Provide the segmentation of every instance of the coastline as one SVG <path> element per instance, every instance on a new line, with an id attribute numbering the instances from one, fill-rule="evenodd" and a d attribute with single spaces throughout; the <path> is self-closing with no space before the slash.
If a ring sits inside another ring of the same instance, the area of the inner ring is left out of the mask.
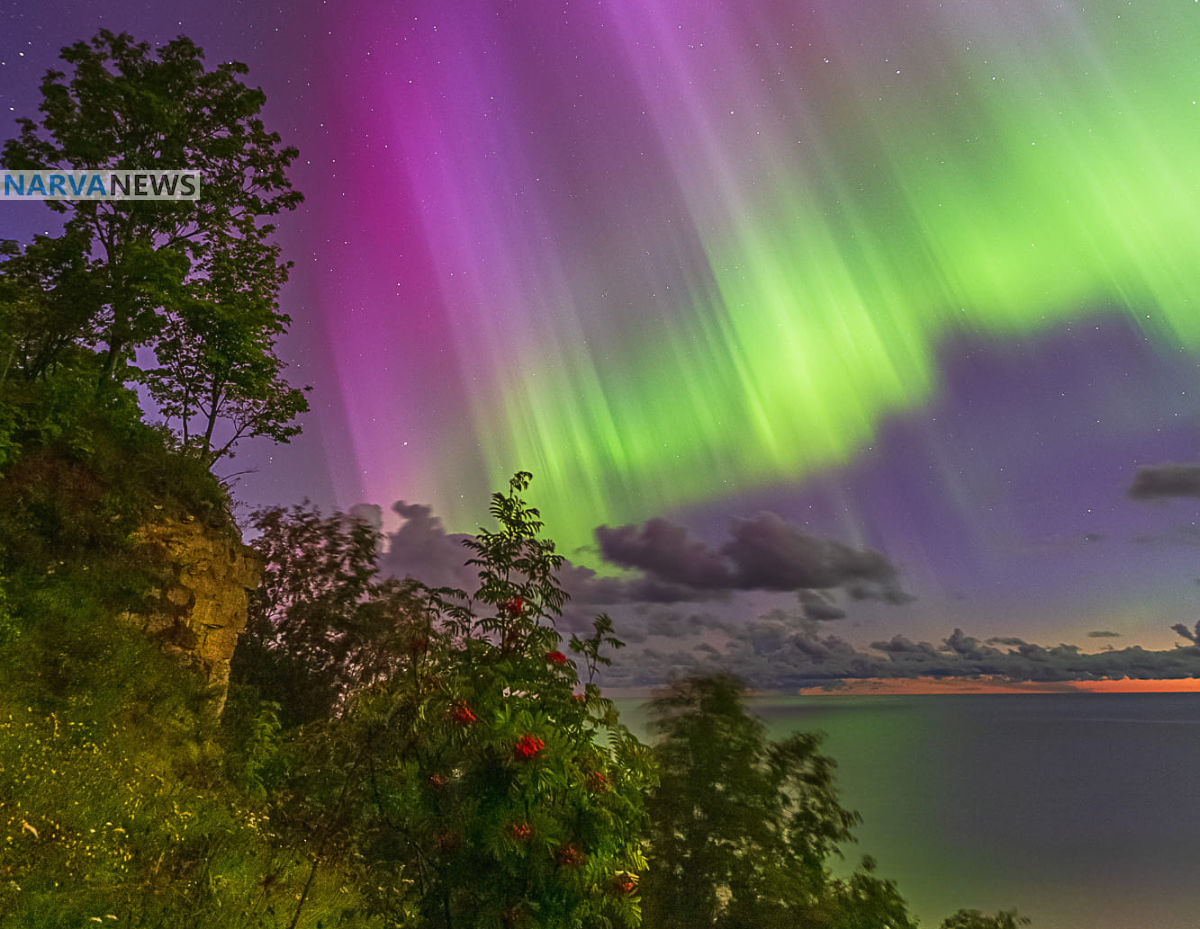
<path id="1" fill-rule="evenodd" d="M 1200 693 L 1200 678 L 1158 679 L 1134 679 L 1128 678 L 1087 681 L 1012 681 L 1001 678 L 943 679 L 928 677 L 911 678 L 868 678 L 836 681 L 792 689 L 747 689 L 747 698 L 762 699 L 799 696 L 806 697 L 930 695 L 1082 694 Z M 646 702 L 654 698 L 666 685 L 654 686 L 624 686 L 602 687 L 603 696 L 612 700 Z"/>

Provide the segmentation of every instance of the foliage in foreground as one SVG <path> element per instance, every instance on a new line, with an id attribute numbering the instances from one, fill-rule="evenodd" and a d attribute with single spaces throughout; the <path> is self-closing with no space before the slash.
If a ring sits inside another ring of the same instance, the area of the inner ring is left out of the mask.
<path id="1" fill-rule="evenodd" d="M 158 726 L 147 720 L 117 720 L 107 724 L 75 722 L 69 713 L 43 717 L 5 699 L 0 710 L 0 870 L 0 926 L 41 929 L 91 925 L 97 920 L 118 927 L 177 927 L 214 924 L 235 929 L 279 925 L 280 902 L 294 898 L 305 873 L 298 852 L 276 844 L 262 808 L 216 776 L 220 752 L 215 742 L 199 739 L 176 719 L 171 726 Z M 352 899 L 331 879 L 318 888 L 324 912 L 335 912 L 337 903 Z"/>
<path id="2" fill-rule="evenodd" d="M 915 926 L 893 884 L 873 876 L 869 859 L 849 880 L 834 879 L 828 866 L 841 844 L 851 840 L 857 815 L 840 806 L 833 783 L 833 761 L 819 752 L 819 737 L 801 732 L 777 743 L 766 740 L 764 725 L 746 712 L 741 682 L 722 674 L 680 679 L 652 704 L 660 782 L 652 794 L 651 866 L 645 884 L 647 924 L 652 926 L 773 927 L 811 926 L 815 929 L 849 929 L 859 926 L 911 929 Z"/>
<path id="3" fill-rule="evenodd" d="M 481 584 L 474 592 L 434 589 L 402 615 L 392 627 L 393 668 L 385 680 L 354 692 L 340 716 L 314 728 L 313 753 L 290 782 L 295 795 L 305 798 L 299 810 L 282 811 L 314 850 L 314 874 L 323 864 L 320 857 L 334 853 L 358 864 L 367 911 L 387 925 L 474 929 L 488 927 L 637 926 L 636 875 L 643 869 L 644 799 L 650 776 L 648 751 L 618 722 L 616 712 L 594 684 L 579 682 L 578 664 L 594 672 L 611 627 L 601 618 L 594 637 L 569 642 L 575 659 L 568 657 L 553 623 L 566 598 L 554 575 L 563 560 L 541 536 L 541 518 L 521 497 L 530 476 L 518 473 L 506 494 L 494 494 L 492 508 L 499 530 L 482 530 L 470 543 Z M 354 621 L 330 603 L 319 617 L 330 647 L 311 651 L 326 656 L 326 681 L 346 680 L 345 669 L 369 667 L 380 638 L 353 635 Z M 300 520 L 301 525 L 323 528 L 327 554 L 354 550 L 344 526 Z M 370 613 L 379 605 L 365 583 L 359 608 Z"/>
<path id="4" fill-rule="evenodd" d="M 553 625 L 566 597 L 555 576 L 562 559 L 542 536 L 540 516 L 521 499 L 529 478 L 521 473 L 492 503 L 499 529 L 481 531 L 471 544 L 481 584 L 471 593 L 378 581 L 362 554 L 375 549 L 373 534 L 346 519 L 278 512 L 277 542 L 308 531 L 313 550 L 290 548 L 300 561 L 269 571 L 261 633 L 246 639 L 260 657 L 308 643 L 301 675 L 282 674 L 278 694 L 299 693 L 297 681 L 326 682 L 303 723 L 281 721 L 280 705 L 257 691 L 272 675 L 236 683 L 217 729 L 201 683 L 109 616 L 60 626 L 62 653 L 16 616 L 26 636 L 0 662 L 0 926 L 40 929 L 93 922 L 132 927 L 411 927 L 415 929 L 481 929 L 570 927 L 904 929 L 915 926 L 893 884 L 874 875 L 869 861 L 848 877 L 836 878 L 828 865 L 858 819 L 836 799 L 831 763 L 808 734 L 770 743 L 744 705 L 740 683 L 724 676 L 679 680 L 654 706 L 659 742 L 651 752 L 628 732 L 591 678 L 615 642 L 607 617 L 598 618 L 593 635 L 564 643 Z M 1019 916 L 961 911 L 942 929 L 1016 929 Z M 58 673 L 27 676 L 39 662 Z"/>
<path id="5" fill-rule="evenodd" d="M 409 627 L 422 608 L 423 596 L 417 581 L 380 580 L 377 565 L 380 535 L 364 522 L 338 513 L 328 517 L 304 506 L 266 508 L 255 513 L 250 524 L 256 536 L 253 544 L 264 566 L 262 582 L 250 597 L 247 626 L 241 636 L 230 668 L 233 681 L 251 687 L 260 699 L 278 704 L 281 722 L 286 728 L 332 718 L 340 713 L 350 695 L 387 678 L 411 655 L 413 639 L 421 636 Z"/>
<path id="6" fill-rule="evenodd" d="M 861 817 L 840 805 L 834 781 L 835 762 L 820 752 L 820 735 L 799 732 L 779 741 L 768 741 L 763 723 L 747 712 L 744 683 L 728 674 L 694 674 L 674 681 L 650 706 L 658 782 L 649 795 L 650 826 L 648 867 L 642 886 L 646 927 L 665 929 L 917 929 L 894 882 L 876 876 L 874 860 L 866 856 L 849 876 L 836 876 L 831 866 Z M 976 910 L 962 910 L 945 920 L 940 929 L 1014 929 L 1028 922 L 1012 911 L 988 916 Z"/>

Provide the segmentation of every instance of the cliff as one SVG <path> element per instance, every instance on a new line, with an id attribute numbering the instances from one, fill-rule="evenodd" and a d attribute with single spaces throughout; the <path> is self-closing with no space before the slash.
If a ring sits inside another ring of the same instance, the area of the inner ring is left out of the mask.
<path id="1" fill-rule="evenodd" d="M 147 610 L 132 618 L 167 651 L 200 670 L 218 691 L 218 713 L 224 702 L 229 676 L 229 665 L 238 637 L 246 624 L 249 593 L 257 587 L 262 569 L 254 552 L 226 531 L 217 530 L 189 517 L 184 520 L 165 520 L 142 527 L 135 538 L 162 572 L 163 584 L 152 592 Z"/>

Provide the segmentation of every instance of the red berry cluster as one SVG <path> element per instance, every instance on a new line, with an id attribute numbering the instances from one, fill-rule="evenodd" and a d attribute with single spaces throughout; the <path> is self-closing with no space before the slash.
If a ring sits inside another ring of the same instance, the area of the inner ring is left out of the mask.
<path id="1" fill-rule="evenodd" d="M 608 789 L 609 784 L 608 779 L 604 773 L 599 771 L 594 771 L 589 774 L 587 784 L 588 788 L 595 792 L 602 792 Z"/>
<path id="2" fill-rule="evenodd" d="M 567 663 L 567 657 L 560 651 L 550 651 L 545 654 L 546 660 L 554 664 L 563 665 Z"/>
<path id="3" fill-rule="evenodd" d="M 581 864 L 584 858 L 583 852 L 573 845 L 568 845 L 559 849 L 556 853 L 556 859 L 559 864 L 565 867 L 575 866 Z"/>
<path id="4" fill-rule="evenodd" d="M 637 885 L 632 875 L 622 872 L 614 876 L 609 885 L 612 892 L 617 894 L 626 895 L 633 893 L 637 889 Z"/>
<path id="5" fill-rule="evenodd" d="M 519 617 L 523 613 L 524 602 L 522 597 L 514 597 L 502 603 L 501 607 L 504 613 L 513 618 Z"/>
<path id="6" fill-rule="evenodd" d="M 435 773 L 429 776 L 428 781 L 431 786 L 435 788 L 443 788 L 447 783 L 447 778 L 440 774 Z"/>
<path id="7" fill-rule="evenodd" d="M 450 717 L 453 722 L 463 726 L 468 726 L 474 724 L 478 719 L 466 703 L 461 702 L 457 702 L 452 705 L 450 712 Z"/>
<path id="8" fill-rule="evenodd" d="M 515 755 L 518 759 L 525 760 L 531 759 L 537 755 L 543 750 L 545 743 L 543 739 L 531 734 L 524 734 L 516 743 L 513 750 Z"/>
<path id="9" fill-rule="evenodd" d="M 519 841 L 523 841 L 527 840 L 532 836 L 533 830 L 531 825 L 527 822 L 514 822 L 509 825 L 508 830 L 510 836 Z"/>

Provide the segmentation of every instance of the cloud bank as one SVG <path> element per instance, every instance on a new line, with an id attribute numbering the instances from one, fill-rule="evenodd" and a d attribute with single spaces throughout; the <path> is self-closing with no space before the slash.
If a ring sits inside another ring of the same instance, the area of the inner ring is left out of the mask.
<path id="1" fill-rule="evenodd" d="M 603 677 L 608 684 L 643 686 L 659 685 L 673 673 L 716 667 L 737 674 L 757 688 L 793 689 L 866 678 L 919 678 L 962 679 L 992 677 L 1043 683 L 1127 678 L 1146 679 L 1200 677 L 1200 628 L 1173 627 L 1187 644 L 1161 651 L 1105 645 L 1095 654 L 1066 643 L 1047 647 L 1007 635 L 980 640 L 958 629 L 936 644 L 896 634 L 862 648 L 828 631 L 829 623 L 846 617 L 845 603 L 861 597 L 902 604 L 910 599 L 900 587 L 896 568 L 881 554 L 814 537 L 770 513 L 734 521 L 724 542 L 715 547 L 691 536 L 685 528 L 664 519 L 595 531 L 601 556 L 630 573 L 610 578 L 568 561 L 559 578 L 572 597 L 558 627 L 565 633 L 586 629 L 600 609 L 612 612 L 619 636 L 630 645 Z M 400 501 L 391 508 L 402 524 L 387 535 L 379 566 L 386 576 L 416 578 L 431 586 L 453 586 L 472 591 L 478 582 L 463 545 L 467 535 L 448 533 L 429 507 Z M 792 605 L 748 620 L 736 614 L 746 606 L 745 593 L 791 594 Z M 379 508 L 356 508 L 355 515 L 380 526 Z M 1085 634 L 1092 640 L 1112 640 L 1118 633 L 1097 629 Z"/>
<path id="2" fill-rule="evenodd" d="M 1165 463 L 1159 465 L 1139 467 L 1135 473 L 1133 481 L 1127 492 L 1128 496 L 1133 499 L 1144 500 L 1179 497 L 1200 497 L 1200 464 Z"/>
<path id="3" fill-rule="evenodd" d="M 824 633 L 817 623 L 800 615 L 785 617 L 777 611 L 740 627 L 719 624 L 726 637 L 719 647 L 708 640 L 695 640 L 689 647 L 676 640 L 672 649 L 648 639 L 644 649 L 622 659 L 607 679 L 610 683 L 649 687 L 671 674 L 716 667 L 744 677 L 755 688 L 788 690 L 864 678 L 930 678 L 950 680 L 992 677 L 1041 683 L 1114 679 L 1164 679 L 1200 677 L 1200 630 L 1175 629 L 1192 644 L 1156 652 L 1135 646 L 1089 653 L 1074 645 L 1063 644 L 1047 647 L 1008 637 L 982 641 L 958 629 L 936 644 L 899 635 L 871 643 L 868 649 L 857 648 L 840 636 Z"/>
<path id="4" fill-rule="evenodd" d="M 897 570 L 881 553 L 811 536 L 772 513 L 761 513 L 751 518 L 734 520 L 728 540 L 717 549 L 691 536 L 685 528 L 664 519 L 652 519 L 640 526 L 600 527 L 595 531 L 600 554 L 609 563 L 628 570 L 626 576 L 606 577 L 587 567 L 567 562 L 559 578 L 577 606 L 602 606 L 626 603 L 682 603 L 722 599 L 741 591 L 800 593 L 805 615 L 810 619 L 835 620 L 846 615 L 831 593 L 838 588 L 852 599 L 876 599 L 895 604 L 913 599 L 900 588 Z M 471 590 L 476 582 L 474 571 L 464 565 L 468 556 L 462 544 L 469 536 L 449 533 L 428 506 L 399 501 L 391 509 L 401 520 L 400 528 L 385 535 L 386 545 L 379 561 L 382 572 L 389 577 L 413 577 L 430 586 L 453 586 Z M 352 512 L 377 527 L 382 523 L 378 507 L 358 506 Z"/>
<path id="5" fill-rule="evenodd" d="M 734 519 L 728 540 L 717 550 L 690 536 L 685 528 L 661 518 L 650 520 L 641 526 L 599 527 L 595 532 L 601 555 L 610 563 L 642 572 L 645 578 L 691 591 L 754 591 L 787 592 L 844 589 L 853 599 L 874 598 L 898 604 L 912 599 L 900 588 L 896 568 L 878 551 L 852 548 L 838 542 L 814 537 L 772 513 L 764 512 L 750 518 Z M 823 608 L 812 600 L 814 614 Z"/>

